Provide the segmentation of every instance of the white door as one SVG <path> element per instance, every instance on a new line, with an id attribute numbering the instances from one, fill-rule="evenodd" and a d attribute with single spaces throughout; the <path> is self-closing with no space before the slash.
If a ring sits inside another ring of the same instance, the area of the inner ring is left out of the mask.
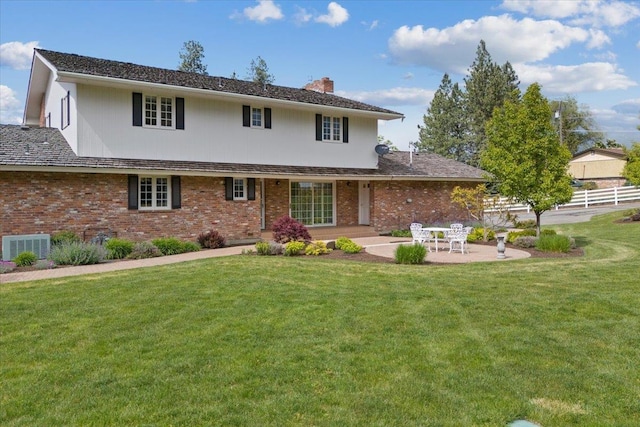
<path id="1" fill-rule="evenodd" d="M 369 181 L 359 181 L 359 225 L 369 225 L 370 219 L 370 185 Z"/>

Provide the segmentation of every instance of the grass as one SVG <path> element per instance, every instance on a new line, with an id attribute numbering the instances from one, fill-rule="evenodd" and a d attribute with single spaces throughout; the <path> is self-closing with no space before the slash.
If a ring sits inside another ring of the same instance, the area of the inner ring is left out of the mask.
<path id="1" fill-rule="evenodd" d="M 639 224 L 613 224 L 616 215 L 606 215 L 586 223 L 555 227 L 575 237 L 586 253 L 584 258 L 540 259 L 444 266 L 416 266 L 359 263 L 311 257 L 224 257 L 162 267 L 0 286 L 0 425 L 81 425 L 394 426 L 398 425 L 445 426 L 502 426 L 521 418 L 546 426 L 640 426 L 640 284 Z"/>

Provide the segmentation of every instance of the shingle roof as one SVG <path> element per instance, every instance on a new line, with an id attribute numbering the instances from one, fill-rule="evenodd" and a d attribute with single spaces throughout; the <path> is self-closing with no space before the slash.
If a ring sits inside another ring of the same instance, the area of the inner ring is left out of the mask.
<path id="1" fill-rule="evenodd" d="M 308 90 L 267 84 L 266 86 L 249 81 L 210 76 L 195 73 L 145 66 L 129 63 L 51 51 L 42 49 L 35 49 L 38 53 L 53 65 L 58 71 L 134 81 L 163 84 L 174 86 L 201 89 L 217 92 L 239 94 L 264 98 L 297 102 L 309 104 L 359 110 L 364 111 L 395 115 L 402 117 L 401 113 L 341 97 L 336 95 Z"/>
<path id="2" fill-rule="evenodd" d="M 37 168 L 80 168 L 111 173 L 125 173 L 121 170 L 146 170 L 203 174 L 262 176 L 312 176 L 317 177 L 377 179 L 407 179 L 424 180 L 479 181 L 483 179 L 483 170 L 434 154 L 421 153 L 412 155 L 412 165 L 408 152 L 392 152 L 379 158 L 378 169 L 314 167 L 220 163 L 156 160 L 125 159 L 76 156 L 59 130 L 54 128 L 23 128 L 17 125 L 0 125 L 0 170 L 14 170 L 18 167 Z"/>

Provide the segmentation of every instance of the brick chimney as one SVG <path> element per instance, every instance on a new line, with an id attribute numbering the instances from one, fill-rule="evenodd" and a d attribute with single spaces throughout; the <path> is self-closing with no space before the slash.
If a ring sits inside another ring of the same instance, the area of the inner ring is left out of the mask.
<path id="1" fill-rule="evenodd" d="M 317 92 L 328 93 L 334 93 L 334 83 L 331 79 L 327 77 L 323 77 L 322 79 L 314 81 L 306 85 L 305 85 L 304 89 L 308 90 L 312 90 Z"/>

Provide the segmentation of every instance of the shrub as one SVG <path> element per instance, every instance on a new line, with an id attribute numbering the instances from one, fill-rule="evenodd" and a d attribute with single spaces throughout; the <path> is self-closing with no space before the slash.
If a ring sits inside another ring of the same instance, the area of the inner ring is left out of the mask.
<path id="1" fill-rule="evenodd" d="M 162 254 L 160 251 L 153 243 L 147 241 L 145 242 L 139 242 L 135 244 L 131 253 L 126 257 L 129 259 L 143 259 L 162 256 Z"/>
<path id="2" fill-rule="evenodd" d="M 535 229 L 524 229 L 526 230 L 517 231 L 513 231 L 508 233 L 506 241 L 510 243 L 514 242 L 516 238 L 523 236 L 536 236 L 536 233 L 537 234 Z"/>
<path id="3" fill-rule="evenodd" d="M 305 250 L 305 254 L 308 255 L 318 256 L 324 254 L 331 252 L 331 249 L 328 249 L 325 242 L 321 241 L 314 241 L 312 242 L 306 246 Z"/>
<path id="4" fill-rule="evenodd" d="M 105 242 L 104 247 L 107 252 L 107 259 L 122 259 L 127 257 L 133 250 L 134 246 L 133 242 L 125 239 L 111 238 Z"/>
<path id="5" fill-rule="evenodd" d="M 226 244 L 226 240 L 218 231 L 214 230 L 210 230 L 200 234 L 197 238 L 198 242 L 202 248 L 214 249 L 224 247 Z"/>
<path id="6" fill-rule="evenodd" d="M 35 269 L 40 270 L 52 269 L 55 268 L 55 264 L 53 261 L 47 260 L 38 260 L 34 265 Z"/>
<path id="7" fill-rule="evenodd" d="M 342 250 L 342 246 L 345 244 L 351 243 L 352 242 L 351 239 L 348 238 L 343 236 L 336 239 L 335 244 L 336 249 L 338 249 Z"/>
<path id="8" fill-rule="evenodd" d="M 81 242 L 80 237 L 75 233 L 71 231 L 61 231 L 52 235 L 50 241 L 52 246 L 55 246 L 67 243 L 77 243 Z"/>
<path id="9" fill-rule="evenodd" d="M 589 182 L 583 182 L 583 184 L 580 190 L 594 190 L 598 189 L 598 186 L 596 182 L 592 181 L 587 181 Z"/>
<path id="10" fill-rule="evenodd" d="M 304 242 L 300 241 L 289 241 L 289 242 L 285 244 L 284 253 L 285 256 L 293 256 L 300 255 L 303 251 L 306 245 Z"/>
<path id="11" fill-rule="evenodd" d="M 483 241 L 484 237 L 483 232 L 484 234 L 484 228 L 478 227 L 477 227 L 473 229 L 473 230 L 467 237 L 467 241 L 471 243 L 479 241 Z M 495 231 L 490 229 L 487 233 L 487 239 L 488 241 L 495 240 L 496 236 L 495 235 Z"/>
<path id="12" fill-rule="evenodd" d="M 394 230 L 392 231 L 391 232 L 391 236 L 394 237 L 412 237 L 411 231 L 409 230 Z"/>
<path id="13" fill-rule="evenodd" d="M 346 253 L 351 254 L 353 254 L 361 252 L 362 248 L 363 247 L 359 245 L 352 241 L 349 241 L 341 246 L 341 250 Z"/>
<path id="14" fill-rule="evenodd" d="M 13 260 L 17 267 L 23 267 L 32 266 L 38 259 L 37 255 L 30 251 L 25 251 L 16 256 Z"/>
<path id="15" fill-rule="evenodd" d="M 421 264 L 424 262 L 427 252 L 426 246 L 419 244 L 414 244 L 412 245 L 399 245 L 396 250 L 394 254 L 395 259 L 396 263 L 403 264 Z"/>
<path id="16" fill-rule="evenodd" d="M 520 236 L 515 239 L 513 243 L 515 247 L 516 246 L 522 248 L 534 248 L 538 239 L 534 236 Z"/>
<path id="17" fill-rule="evenodd" d="M 535 228 L 536 226 L 536 221 L 532 219 L 527 219 L 529 220 L 517 221 L 513 224 L 515 228 L 526 229 Z"/>
<path id="18" fill-rule="evenodd" d="M 196 252 L 200 251 L 201 247 L 198 243 L 189 241 L 183 241 L 182 244 L 182 252 L 180 253 Z"/>
<path id="19" fill-rule="evenodd" d="M 182 241 L 174 237 L 168 237 L 166 238 L 159 238 L 152 240 L 152 244 L 156 246 L 160 251 L 162 255 L 173 255 L 182 253 L 200 251 L 200 246 L 194 242 Z"/>
<path id="20" fill-rule="evenodd" d="M 58 265 L 87 265 L 100 263 L 105 259 L 106 253 L 105 249 L 99 245 L 83 243 L 84 242 L 71 242 L 54 246 L 49 254 L 49 259 Z"/>
<path id="21" fill-rule="evenodd" d="M 542 229 L 540 233 L 541 236 L 548 235 L 555 235 L 557 234 L 555 230 L 551 229 Z"/>
<path id="22" fill-rule="evenodd" d="M 569 237 L 562 235 L 541 235 L 536 244 L 536 249 L 546 252 L 560 252 L 565 253 L 570 251 L 571 247 L 571 240 Z"/>
<path id="23" fill-rule="evenodd" d="M 272 227 L 273 236 L 275 241 L 281 243 L 286 243 L 292 241 L 304 241 L 306 242 L 311 241 L 311 237 L 307 229 L 303 224 L 288 216 L 283 216 L 275 221 Z"/>
<path id="24" fill-rule="evenodd" d="M 14 262 L 6 261 L 1 261 L 0 259 L 0 274 L 7 273 L 8 273 L 12 271 L 16 268 L 16 264 Z"/>
<path id="25" fill-rule="evenodd" d="M 258 255 L 279 255 L 283 253 L 283 245 L 274 241 L 261 241 L 256 243 L 256 250 Z"/>

